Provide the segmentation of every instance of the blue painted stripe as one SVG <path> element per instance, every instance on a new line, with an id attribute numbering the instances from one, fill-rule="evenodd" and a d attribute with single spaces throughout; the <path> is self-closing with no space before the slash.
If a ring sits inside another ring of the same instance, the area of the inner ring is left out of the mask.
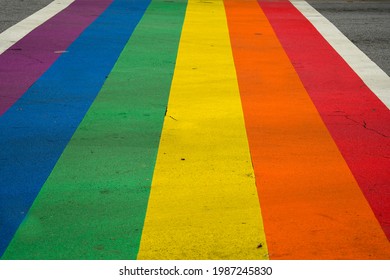
<path id="1" fill-rule="evenodd" d="M 95 98 L 136 26 L 142 17 L 151 0 L 115 0 L 96 21 L 92 23 L 56 62 L 0 119 L 0 255 L 2 255 L 40 190 L 65 148 L 70 139 Z"/>

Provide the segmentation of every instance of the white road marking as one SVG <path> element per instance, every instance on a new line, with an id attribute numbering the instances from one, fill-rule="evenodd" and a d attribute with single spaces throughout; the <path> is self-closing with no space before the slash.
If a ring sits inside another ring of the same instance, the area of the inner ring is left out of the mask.
<path id="1" fill-rule="evenodd" d="M 76 0 L 54 0 L 50 4 L 28 17 L 7 29 L 0 34 L 0 55 L 29 33 L 42 24 L 66 8 Z"/>
<path id="2" fill-rule="evenodd" d="M 327 19 L 304 0 L 291 0 L 290 2 L 306 17 L 328 42 L 349 65 L 378 98 L 390 109 L 390 78 L 384 71 L 356 46 L 339 30 Z"/>

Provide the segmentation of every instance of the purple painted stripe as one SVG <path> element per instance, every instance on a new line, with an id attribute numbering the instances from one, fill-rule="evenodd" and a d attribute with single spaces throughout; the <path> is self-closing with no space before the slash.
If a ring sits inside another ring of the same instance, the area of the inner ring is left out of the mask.
<path id="1" fill-rule="evenodd" d="M 112 0 L 76 0 L 67 8 L 35 29 L 5 52 L 0 57 L 0 116 L 6 112 L 27 90 L 55 61 L 82 32 L 112 3 Z"/>

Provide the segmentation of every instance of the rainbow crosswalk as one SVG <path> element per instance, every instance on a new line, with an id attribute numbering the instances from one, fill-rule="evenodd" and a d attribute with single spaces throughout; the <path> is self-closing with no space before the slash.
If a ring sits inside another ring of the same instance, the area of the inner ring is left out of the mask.
<path id="1" fill-rule="evenodd" d="M 389 77 L 369 63 L 365 65 L 379 76 L 373 86 L 368 76 L 341 54 L 337 45 L 317 25 L 326 23 L 310 21 L 311 8 L 305 1 L 225 0 L 100 0 L 96 1 L 73 0 L 0 54 L 0 256 L 4 259 L 350 259 L 390 259 L 390 142 L 390 120 L 388 92 Z M 351 60 L 365 61 L 356 55 Z"/>

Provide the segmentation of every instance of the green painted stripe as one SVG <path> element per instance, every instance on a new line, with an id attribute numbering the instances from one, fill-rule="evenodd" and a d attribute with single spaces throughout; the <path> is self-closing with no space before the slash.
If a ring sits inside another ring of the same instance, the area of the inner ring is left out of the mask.
<path id="1" fill-rule="evenodd" d="M 38 196 L 23 223 L 17 232 L 3 257 L 10 259 L 135 259 L 138 251 L 156 158 L 176 57 L 187 0 L 177 0 L 172 2 L 154 0 L 151 4 L 118 60 L 97 98 L 86 115 Z"/>

